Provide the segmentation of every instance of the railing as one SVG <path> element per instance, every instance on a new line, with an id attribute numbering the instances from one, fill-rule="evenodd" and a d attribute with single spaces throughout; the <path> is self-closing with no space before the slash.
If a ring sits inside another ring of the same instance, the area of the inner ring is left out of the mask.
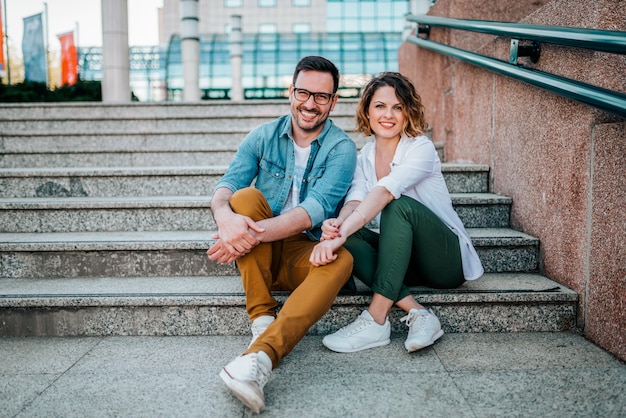
<path id="1" fill-rule="evenodd" d="M 244 88 L 244 99 L 267 99 L 272 100 L 287 99 L 289 95 L 289 88 L 284 88 L 261 87 L 257 88 Z M 202 93 L 201 100 L 230 100 L 230 88 L 205 88 L 201 89 Z M 361 87 L 347 87 L 343 86 L 338 88 L 337 95 L 343 98 L 359 98 Z M 180 101 L 182 98 L 182 88 L 167 88 L 167 97 L 168 101 Z"/>
<path id="2" fill-rule="evenodd" d="M 626 119 L 626 94 L 563 77 L 518 65 L 517 61 L 519 56 L 529 56 L 534 63 L 538 61 L 541 49 L 540 42 L 562 45 L 618 54 L 626 54 L 626 32 L 564 27 L 558 27 L 500 22 L 455 19 L 421 15 L 407 15 L 407 21 L 419 24 L 417 34 L 408 36 L 407 41 L 427 49 L 453 57 L 547 90 L 560 95 L 592 106 Z M 436 26 L 482 33 L 511 38 L 510 58 L 508 62 L 429 40 L 431 26 Z M 531 41 L 530 45 L 520 45 L 520 41 Z"/>

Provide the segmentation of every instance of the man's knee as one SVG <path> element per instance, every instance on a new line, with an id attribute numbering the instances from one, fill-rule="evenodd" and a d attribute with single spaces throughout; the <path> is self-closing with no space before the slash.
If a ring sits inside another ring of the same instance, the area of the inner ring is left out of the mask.
<path id="1" fill-rule="evenodd" d="M 241 210 L 245 210 L 245 208 L 250 206 L 250 202 L 253 202 L 261 198 L 265 199 L 260 191 L 252 187 L 248 187 L 246 188 L 240 189 L 233 193 L 229 201 L 231 207 L 235 212 L 240 213 Z"/>
<path id="2" fill-rule="evenodd" d="M 264 195 L 257 189 L 253 187 L 248 187 L 236 191 L 231 197 L 229 201 L 231 207 L 234 212 L 243 215 L 248 216 L 256 220 L 265 219 L 271 216 L 271 209 Z"/>
<path id="3" fill-rule="evenodd" d="M 346 248 L 342 247 L 337 250 L 337 258 L 331 265 L 336 265 L 338 276 L 345 277 L 346 281 L 350 276 L 352 272 L 353 266 L 353 256 Z"/>

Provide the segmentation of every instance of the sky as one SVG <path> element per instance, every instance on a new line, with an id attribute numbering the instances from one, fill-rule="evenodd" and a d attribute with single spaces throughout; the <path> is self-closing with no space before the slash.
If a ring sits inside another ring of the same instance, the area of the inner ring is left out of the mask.
<path id="1" fill-rule="evenodd" d="M 48 35 L 51 50 L 60 49 L 57 35 L 73 31 L 79 32 L 77 38 L 75 33 L 75 42 L 80 46 L 102 46 L 101 0 L 48 0 L 44 1 L 34 0 L 0 0 L 0 5 L 3 17 L 8 25 L 5 29 L 12 45 L 21 51 L 23 27 L 23 18 L 43 12 L 45 8 L 44 3 L 47 3 L 49 28 Z M 147 46 L 158 45 L 158 21 L 157 8 L 163 5 L 163 0 L 127 0 L 129 21 L 129 46 Z"/>

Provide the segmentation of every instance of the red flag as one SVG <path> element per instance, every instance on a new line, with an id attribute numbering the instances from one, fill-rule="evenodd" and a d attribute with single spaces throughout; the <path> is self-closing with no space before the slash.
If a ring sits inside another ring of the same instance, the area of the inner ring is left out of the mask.
<path id="1" fill-rule="evenodd" d="M 73 32 L 68 32 L 57 36 L 61 44 L 61 85 L 74 85 L 77 81 L 77 76 L 78 60 L 76 47 L 74 43 L 74 36 Z"/>
<path id="2" fill-rule="evenodd" d="M 6 72 L 6 67 L 4 55 L 4 30 L 2 15 L 2 6 L 0 3 L 0 77 L 4 77 L 4 76 Z"/>

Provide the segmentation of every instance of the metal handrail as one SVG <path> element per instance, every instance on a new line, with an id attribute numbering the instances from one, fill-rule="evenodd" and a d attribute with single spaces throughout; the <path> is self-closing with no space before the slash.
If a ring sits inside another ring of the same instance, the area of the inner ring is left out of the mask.
<path id="1" fill-rule="evenodd" d="M 626 32 L 568 27 L 536 25 L 504 22 L 447 18 L 423 15 L 408 15 L 407 20 L 415 23 L 432 26 L 436 26 L 515 38 L 582 48 L 621 54 L 626 54 Z"/>
<path id="2" fill-rule="evenodd" d="M 547 90 L 560 95 L 595 107 L 626 119 L 626 94 L 618 92 L 537 70 L 516 65 L 497 59 L 436 42 L 413 35 L 409 35 L 406 40 L 427 49 L 465 61 L 469 63 L 510 77 Z M 451 27 L 458 29 L 469 30 L 501 36 L 508 36 L 518 39 L 529 39 L 525 33 L 514 32 L 512 28 L 519 28 L 520 24 L 512 24 L 508 23 L 451 19 L 437 17 L 408 15 L 407 20 L 414 22 L 432 25 Z M 618 40 L 607 41 L 608 37 L 588 39 L 585 48 L 595 45 L 598 50 L 606 51 L 610 48 L 619 50 L 619 53 L 626 53 L 626 32 L 594 31 L 599 36 L 598 32 L 614 34 L 621 33 L 622 38 Z M 552 37 L 556 31 L 552 31 L 548 42 L 564 45 L 571 45 L 572 37 L 565 39 L 561 38 L 557 39 Z M 536 33 L 532 40 L 538 41 L 540 36 L 545 40 L 547 35 Z M 485 26 L 474 26 L 472 22 L 482 22 Z M 533 30 L 540 28 L 536 25 L 521 25 L 526 27 L 533 26 Z M 621 44 L 625 45 L 622 49 L 616 48 Z M 559 28 L 558 32 L 567 28 Z"/>

